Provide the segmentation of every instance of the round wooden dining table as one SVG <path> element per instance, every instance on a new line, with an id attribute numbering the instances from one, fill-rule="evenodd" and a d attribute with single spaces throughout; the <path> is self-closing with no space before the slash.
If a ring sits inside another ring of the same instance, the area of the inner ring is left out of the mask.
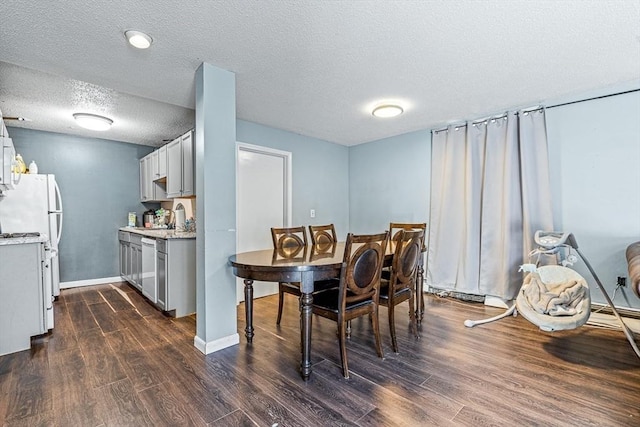
<path id="1" fill-rule="evenodd" d="M 238 277 L 244 279 L 244 287 L 246 322 L 245 335 L 248 342 L 252 343 L 254 335 L 253 320 L 253 284 L 255 280 L 271 282 L 300 282 L 300 289 L 301 343 L 302 347 L 300 369 L 301 375 L 304 380 L 308 380 L 311 373 L 311 344 L 312 310 L 314 283 L 321 280 L 339 278 L 343 262 L 345 243 L 339 242 L 335 244 L 323 244 L 301 248 L 296 252 L 286 252 L 281 250 L 271 249 L 261 250 L 236 254 L 229 257 L 229 262 L 233 269 L 233 274 Z M 389 243 L 385 257 L 385 265 L 390 266 L 392 262 L 395 245 Z M 418 272 L 416 295 L 421 295 L 423 272 L 421 262 Z M 416 306 L 417 319 L 422 319 L 423 308 L 419 302 Z"/>

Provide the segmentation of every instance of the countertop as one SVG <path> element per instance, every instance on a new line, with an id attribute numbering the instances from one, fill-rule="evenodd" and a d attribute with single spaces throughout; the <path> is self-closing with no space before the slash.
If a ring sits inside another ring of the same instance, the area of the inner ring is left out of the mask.
<path id="1" fill-rule="evenodd" d="M 24 237 L 8 238 L 4 238 L 0 239 L 0 246 L 9 245 L 21 244 L 38 243 L 44 243 L 48 241 L 48 237 L 43 235 L 36 237 Z"/>
<path id="2" fill-rule="evenodd" d="M 131 227 L 122 227 L 118 229 L 121 231 L 133 233 L 138 234 L 149 237 L 163 239 L 196 239 L 196 232 L 187 232 L 165 229 L 160 228 L 156 229 L 151 228 Z"/>

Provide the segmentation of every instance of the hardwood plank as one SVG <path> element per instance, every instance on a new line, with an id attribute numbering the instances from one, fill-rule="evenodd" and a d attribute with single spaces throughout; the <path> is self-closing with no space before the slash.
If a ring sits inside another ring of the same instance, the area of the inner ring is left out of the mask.
<path id="1" fill-rule="evenodd" d="M 99 425 L 103 422 L 98 410 L 98 403 L 99 397 L 92 386 L 89 376 L 88 369 L 81 352 L 74 350 L 58 353 L 51 358 L 52 376 L 53 410 L 59 425 L 79 426 L 94 425 Z"/>
<path id="2" fill-rule="evenodd" d="M 207 424 L 196 414 L 191 411 L 186 406 L 180 397 L 180 391 L 170 383 L 168 382 L 148 388 L 139 393 L 140 398 L 148 411 L 152 422 L 155 425 L 192 426 L 206 426 Z"/>
<path id="3" fill-rule="evenodd" d="M 132 304 L 125 299 L 118 291 L 114 289 L 109 287 L 109 288 L 101 290 L 100 293 L 106 302 L 116 311 L 131 310 L 135 308 Z"/>
<path id="4" fill-rule="evenodd" d="M 215 421 L 212 425 L 217 426 L 243 427 L 254 427 L 258 426 L 247 414 L 240 410 L 238 410 Z"/>
<path id="5" fill-rule="evenodd" d="M 108 288 L 108 285 L 100 285 L 96 286 L 92 286 L 87 289 L 81 294 L 83 299 L 87 305 L 95 304 L 99 303 L 103 303 L 105 302 L 100 292 L 100 291 Z"/>
<path id="6" fill-rule="evenodd" d="M 200 372 L 196 372 L 191 364 L 201 364 L 206 367 L 205 361 L 196 357 L 195 349 L 191 348 L 187 358 L 171 344 L 159 348 L 163 356 L 158 362 L 168 381 L 172 382 L 185 398 L 186 401 L 190 402 L 205 422 L 210 423 L 238 408 L 225 399 L 224 385 L 215 383 L 202 376 Z"/>
<path id="7" fill-rule="evenodd" d="M 77 334 L 93 329 L 98 328 L 98 325 L 84 300 L 82 300 L 77 302 L 67 303 L 67 307 L 69 311 L 69 314 L 73 324 L 74 329 Z"/>
<path id="8" fill-rule="evenodd" d="M 104 386 L 99 388 L 98 393 L 101 397 L 99 404 L 99 409 L 105 425 L 124 426 L 152 426 L 154 425 L 149 415 L 128 378 Z"/>
<path id="9" fill-rule="evenodd" d="M 55 303 L 53 308 L 54 310 L 54 328 L 49 333 L 48 347 L 51 352 L 63 352 L 70 349 L 79 349 L 76 334 L 68 307 L 66 304 Z"/>
<path id="10" fill-rule="evenodd" d="M 89 376 L 92 387 L 100 387 L 127 378 L 126 374 L 117 357 L 107 343 L 105 338 L 100 329 L 94 329 L 80 333 L 78 338 L 86 365 L 89 369 Z"/>
<path id="11" fill-rule="evenodd" d="M 161 384 L 166 378 L 162 371 L 151 355 L 147 353 L 133 335 L 130 330 L 127 329 L 105 334 L 107 341 L 123 367 L 129 379 L 131 380 L 135 390 L 138 391 Z"/>
<path id="12" fill-rule="evenodd" d="M 20 370 L 16 370 L 12 372 L 12 380 L 13 390 L 7 393 L 8 400 L 5 418 L 9 423 L 32 418 L 45 414 L 51 411 L 53 407 L 51 380 L 49 374 L 49 362 L 46 351 L 40 351 L 32 352 L 28 350 L 23 352 L 28 358 L 22 365 Z"/>
<path id="13" fill-rule="evenodd" d="M 169 344 L 169 342 L 156 327 L 154 320 L 147 317 L 149 316 L 142 317 L 138 312 L 131 310 L 118 312 L 118 318 L 127 328 L 133 335 L 138 342 L 147 350 L 149 350 Z"/>
<path id="14" fill-rule="evenodd" d="M 126 327 L 119 319 L 115 312 L 109 304 L 103 301 L 104 302 L 89 305 L 89 308 L 102 332 L 106 333 L 122 329 Z"/>

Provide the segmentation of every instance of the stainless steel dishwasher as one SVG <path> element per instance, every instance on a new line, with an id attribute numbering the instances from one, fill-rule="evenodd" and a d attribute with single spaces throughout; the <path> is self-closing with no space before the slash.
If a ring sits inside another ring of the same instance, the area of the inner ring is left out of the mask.
<path id="1" fill-rule="evenodd" d="M 157 288 L 156 259 L 156 239 L 142 238 L 141 242 L 142 244 L 142 294 L 149 299 L 152 303 L 157 304 Z"/>

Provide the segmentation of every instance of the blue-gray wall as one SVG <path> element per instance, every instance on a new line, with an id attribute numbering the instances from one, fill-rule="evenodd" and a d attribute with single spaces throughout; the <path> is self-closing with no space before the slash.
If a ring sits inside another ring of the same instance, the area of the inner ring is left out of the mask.
<path id="1" fill-rule="evenodd" d="M 631 242 L 640 241 L 640 91 L 621 95 L 563 106 L 547 110 L 547 127 L 554 208 L 554 222 L 559 229 L 573 232 L 581 250 L 592 265 L 608 293 L 612 297 L 618 276 L 628 277 L 625 249 Z M 640 308 L 640 301 L 627 286 L 618 290 L 614 303 L 618 306 Z M 583 263 L 579 262 L 574 267 L 590 282 L 592 298 L 595 302 L 605 303 L 605 299 Z"/>
<path id="2" fill-rule="evenodd" d="M 353 233 L 372 233 L 387 230 L 390 222 L 402 222 L 417 223 L 428 222 L 429 214 L 430 168 L 431 138 L 429 130 L 410 133 L 365 144 L 350 147 L 349 160 L 350 226 Z"/>
<path id="3" fill-rule="evenodd" d="M 41 174 L 54 174 L 61 190 L 64 215 L 63 230 L 59 248 L 61 282 L 68 282 L 119 276 L 117 228 L 127 225 L 127 214 L 131 211 L 137 212 L 139 219 L 146 208 L 140 202 L 139 179 L 139 159 L 152 151 L 150 147 L 115 141 L 9 127 L 8 131 L 17 151 L 28 165 L 34 159 Z M 148 208 L 155 208 L 156 204 L 148 204 Z"/>
<path id="4" fill-rule="evenodd" d="M 237 141 L 292 152 L 293 197 L 292 226 L 334 223 L 340 240 L 344 240 L 349 229 L 349 148 L 344 146 L 245 121 L 237 120 Z M 316 209 L 316 218 L 310 218 L 310 209 Z"/>
<path id="5" fill-rule="evenodd" d="M 624 252 L 628 244 L 640 240 L 640 105 L 640 92 L 625 94 L 548 109 L 546 114 L 555 221 L 558 228 L 574 232 L 581 249 L 612 296 L 618 276 L 628 276 Z M 426 130 L 351 147 L 349 154 L 350 224 L 352 232 L 374 232 L 388 226 L 389 221 L 428 222 L 430 194 L 429 186 L 431 141 L 430 131 Z M 640 300 L 627 288 L 618 292 L 615 301 L 616 306 L 640 308 Z M 593 302 L 606 302 L 584 265 L 580 261 L 575 267 L 591 284 Z M 374 172 L 377 176 L 365 179 L 365 174 Z"/>

